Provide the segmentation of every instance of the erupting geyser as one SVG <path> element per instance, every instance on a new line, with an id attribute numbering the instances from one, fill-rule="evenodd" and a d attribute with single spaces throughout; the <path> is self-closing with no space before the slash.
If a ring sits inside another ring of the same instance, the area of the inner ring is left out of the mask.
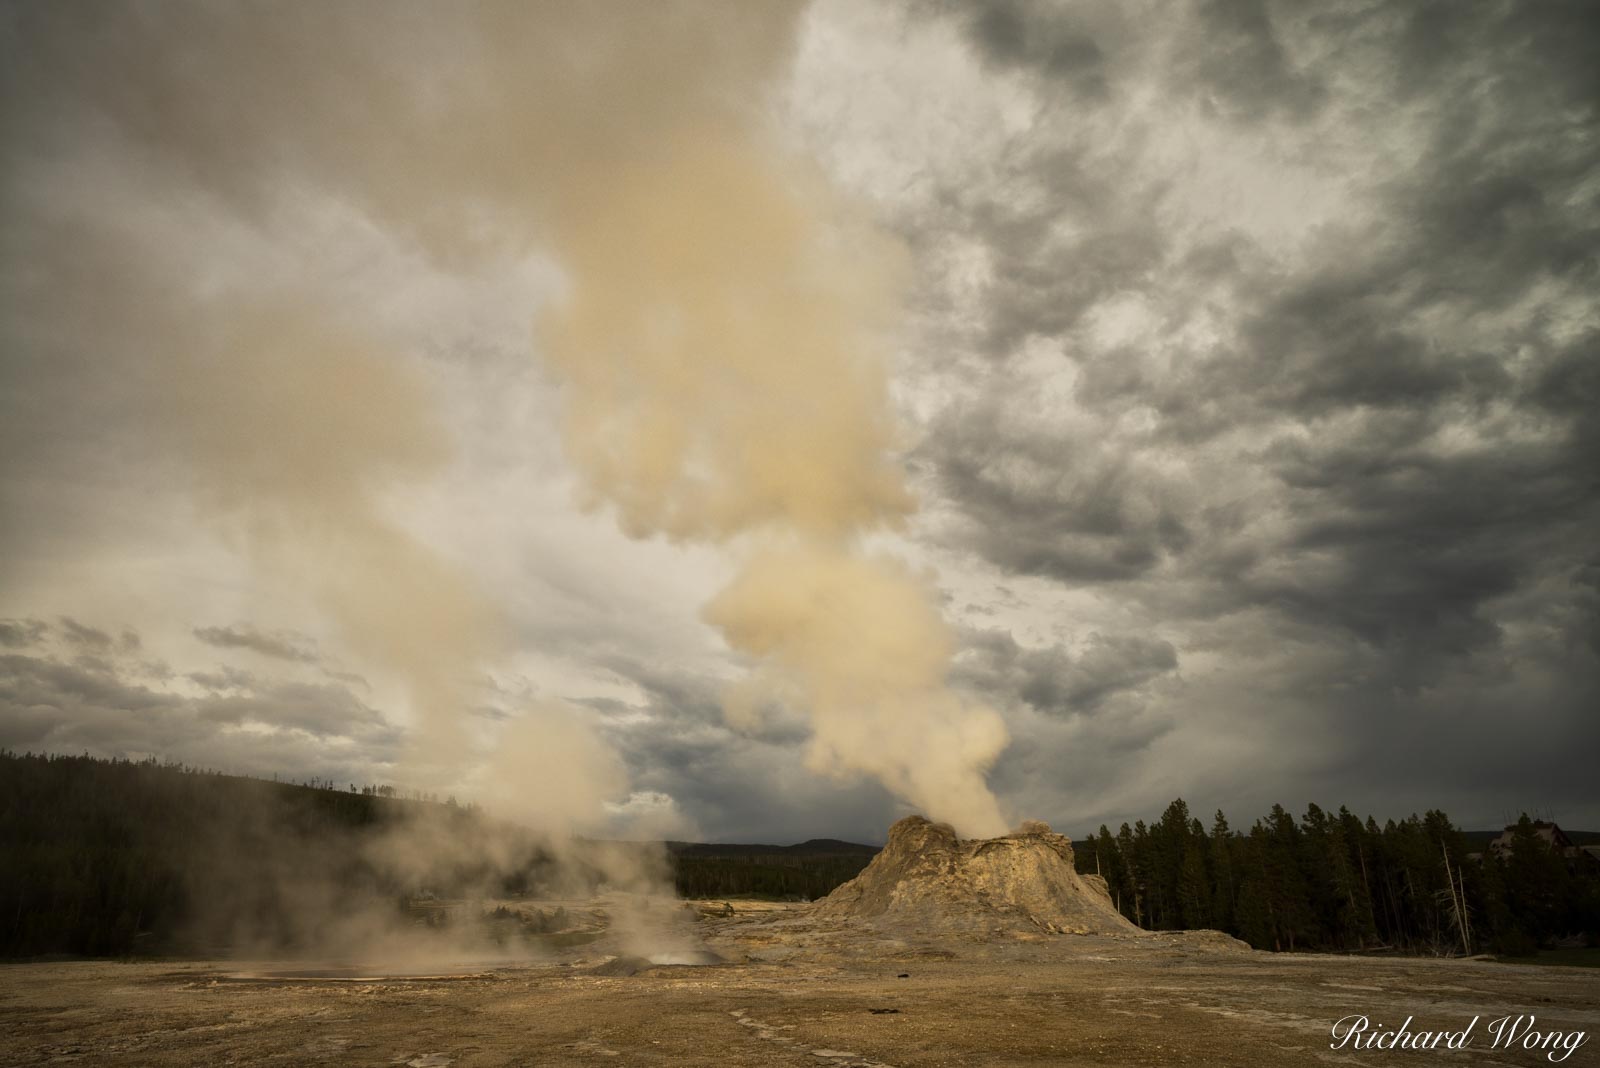
<path id="1" fill-rule="evenodd" d="M 819 916 L 858 924 L 980 938 L 1034 938 L 1057 934 L 1135 934 L 1140 930 L 1118 913 L 1099 878 L 1076 873 L 1070 839 L 1038 821 L 1026 821 L 1013 833 L 994 838 L 963 840 L 947 825 L 910 815 L 891 826 L 887 844 L 860 875 L 836 889 L 816 906 Z"/>

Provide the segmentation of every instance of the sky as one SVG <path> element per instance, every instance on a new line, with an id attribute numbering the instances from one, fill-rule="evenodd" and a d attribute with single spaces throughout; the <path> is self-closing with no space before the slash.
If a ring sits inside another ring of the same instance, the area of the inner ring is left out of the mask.
<path id="1" fill-rule="evenodd" d="M 4 4 L 0 28 L 0 748 L 170 760 L 252 775 L 434 788 L 537 814 L 561 807 L 586 832 L 783 843 L 824 836 L 877 842 L 895 817 L 925 809 L 984 832 L 1031 817 L 1075 835 L 1156 815 L 1174 798 L 1245 825 L 1272 805 L 1348 807 L 1383 820 L 1437 807 L 1472 829 L 1536 810 L 1570 827 L 1600 827 L 1600 428 L 1600 16 L 1590 3 L 728 3 L 656 4 Z"/>

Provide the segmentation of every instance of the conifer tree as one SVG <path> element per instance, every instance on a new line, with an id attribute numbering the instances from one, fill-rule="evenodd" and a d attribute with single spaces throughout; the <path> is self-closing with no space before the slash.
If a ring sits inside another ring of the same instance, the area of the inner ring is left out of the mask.
<path id="1" fill-rule="evenodd" d="M 1219 808 L 1215 814 L 1209 845 L 1211 856 L 1212 888 L 1212 916 L 1220 930 L 1234 930 L 1234 911 L 1237 891 L 1234 856 L 1236 845 L 1224 813 Z"/>

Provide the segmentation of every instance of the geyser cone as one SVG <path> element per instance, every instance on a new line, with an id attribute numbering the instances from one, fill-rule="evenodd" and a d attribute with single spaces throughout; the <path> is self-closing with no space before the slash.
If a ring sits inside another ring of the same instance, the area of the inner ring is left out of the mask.
<path id="1" fill-rule="evenodd" d="M 1133 934 L 1140 930 L 1118 913 L 1098 878 L 1080 876 L 1075 870 L 1070 840 L 1037 821 L 1027 821 L 1015 832 L 998 838 L 961 840 L 948 825 L 934 823 L 916 815 L 893 824 L 885 847 L 859 876 L 837 888 L 816 906 L 819 915 L 848 922 L 979 937 L 1033 938 L 1053 934 Z"/>

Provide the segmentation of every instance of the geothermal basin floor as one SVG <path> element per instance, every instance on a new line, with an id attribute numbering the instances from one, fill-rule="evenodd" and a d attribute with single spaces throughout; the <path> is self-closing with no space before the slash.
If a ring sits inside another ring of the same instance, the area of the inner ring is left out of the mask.
<path id="1" fill-rule="evenodd" d="M 876 953 L 813 948 L 791 959 L 699 967 L 663 966 L 624 976 L 593 975 L 586 962 L 502 968 L 455 977 L 401 978 L 295 977 L 291 964 L 65 962 L 0 965 L 0 1065 L 63 1063 L 134 1065 L 309 1064 L 407 1065 L 422 1068 L 518 1065 L 1074 1065 L 1549 1064 L 1543 1051 L 1489 1049 L 1488 1021 L 1509 1014 L 1535 1015 L 1539 1029 L 1587 1030 L 1591 1039 L 1563 1063 L 1600 1065 L 1600 971 L 1452 960 L 1217 952 L 1158 939 L 1138 944 L 1112 938 L 1070 935 L 1022 946 L 981 947 L 952 956 L 921 948 Z M 1473 1045 L 1463 1050 L 1329 1050 L 1331 1025 L 1354 1013 L 1393 1027 L 1412 1015 L 1412 1029 L 1459 1029 L 1480 1015 Z"/>

